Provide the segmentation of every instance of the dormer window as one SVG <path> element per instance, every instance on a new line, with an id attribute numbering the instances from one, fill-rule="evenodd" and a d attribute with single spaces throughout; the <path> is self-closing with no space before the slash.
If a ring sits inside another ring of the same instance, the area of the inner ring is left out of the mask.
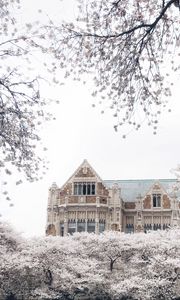
<path id="1" fill-rule="evenodd" d="M 96 190 L 95 186 L 95 182 L 75 182 L 74 185 L 74 195 L 95 195 Z"/>
<path id="2" fill-rule="evenodd" d="M 154 207 L 161 207 L 161 194 L 152 194 L 153 206 Z"/>

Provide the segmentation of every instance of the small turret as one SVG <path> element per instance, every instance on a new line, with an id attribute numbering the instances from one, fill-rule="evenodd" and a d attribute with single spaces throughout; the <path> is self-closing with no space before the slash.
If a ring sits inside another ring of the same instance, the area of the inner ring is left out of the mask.
<path id="1" fill-rule="evenodd" d="M 47 216 L 47 225 L 46 234 L 49 235 L 56 235 L 56 231 L 55 225 L 56 213 L 55 208 L 57 204 L 57 191 L 58 187 L 56 183 L 54 181 L 49 189 L 48 199 Z"/>

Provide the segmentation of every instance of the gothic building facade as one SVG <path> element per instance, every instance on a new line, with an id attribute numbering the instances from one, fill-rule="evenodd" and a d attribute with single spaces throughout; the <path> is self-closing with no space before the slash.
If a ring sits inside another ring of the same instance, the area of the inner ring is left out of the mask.
<path id="1" fill-rule="evenodd" d="M 98 234 L 106 230 L 122 231 L 127 233 L 161 229 L 163 230 L 171 226 L 175 226 L 179 225 L 179 219 L 180 205 L 178 192 L 174 188 L 176 180 L 172 179 L 154 180 L 102 180 L 86 159 L 63 186 L 60 189 L 55 183 L 50 187 L 49 192 L 47 214 L 47 220 L 46 235 L 58 235 L 62 236 L 76 232 L 94 232 Z"/>

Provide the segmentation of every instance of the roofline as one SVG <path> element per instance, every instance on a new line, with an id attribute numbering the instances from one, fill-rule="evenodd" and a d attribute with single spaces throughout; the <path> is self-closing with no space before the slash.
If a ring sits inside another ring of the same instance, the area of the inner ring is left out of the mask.
<path id="1" fill-rule="evenodd" d="M 106 181 L 119 182 L 117 181 L 122 182 L 126 182 L 133 181 L 131 182 L 136 181 L 175 181 L 178 179 L 176 178 L 168 178 L 170 179 L 166 178 L 162 179 L 157 178 L 157 179 L 155 178 L 153 179 L 106 179 L 102 181 L 108 182 Z"/>
<path id="2" fill-rule="evenodd" d="M 85 159 L 83 161 L 70 177 L 68 179 L 59 189 L 61 189 L 61 190 L 67 185 L 69 181 L 71 181 L 74 176 L 75 178 L 75 176 L 79 170 L 84 166 L 82 165 L 87 165 L 92 171 L 97 178 L 98 178 L 99 182 L 102 182 L 103 185 L 105 185 L 103 178 L 102 180 L 101 178 L 91 165 L 88 161 L 89 160 Z M 108 188 L 106 185 L 105 188 Z"/>

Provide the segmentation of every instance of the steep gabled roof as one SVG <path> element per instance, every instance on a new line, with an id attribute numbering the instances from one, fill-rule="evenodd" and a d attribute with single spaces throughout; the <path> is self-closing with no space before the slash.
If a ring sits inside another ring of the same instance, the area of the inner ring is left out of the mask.
<path id="1" fill-rule="evenodd" d="M 94 180 L 99 181 L 97 182 L 102 182 L 102 183 L 105 187 L 106 189 L 107 187 L 104 182 L 93 168 L 85 158 L 84 161 L 82 163 L 76 170 L 72 175 L 65 183 L 61 188 L 62 190 L 69 182 L 76 181 L 77 177 L 81 170 L 85 169 L 89 169 L 91 172 L 93 176 Z"/>

